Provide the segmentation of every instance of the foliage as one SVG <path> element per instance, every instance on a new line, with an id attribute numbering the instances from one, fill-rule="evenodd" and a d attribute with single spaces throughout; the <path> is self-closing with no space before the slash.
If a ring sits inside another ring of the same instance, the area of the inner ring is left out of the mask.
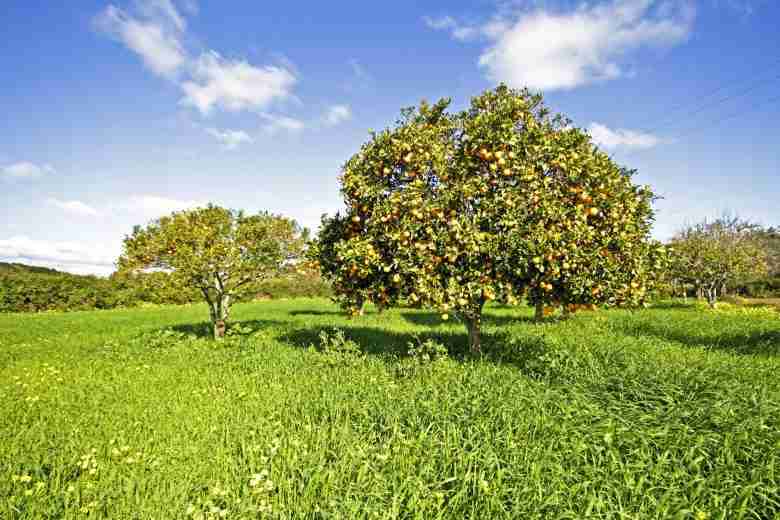
<path id="1" fill-rule="evenodd" d="M 408 343 L 408 349 L 407 353 L 408 357 L 414 360 L 420 364 L 428 364 L 448 357 L 448 349 L 442 344 L 432 339 L 429 339 L 422 341 L 418 339 L 416 343 L 412 342 Z"/>
<path id="2" fill-rule="evenodd" d="M 322 353 L 328 355 L 360 355 L 362 352 L 358 344 L 354 341 L 346 338 L 343 330 L 335 329 L 330 333 L 324 330 L 319 333 L 319 344 L 316 349 Z"/>
<path id="3" fill-rule="evenodd" d="M 125 238 L 123 253 L 119 261 L 119 272 L 130 274 L 149 269 L 159 269 L 171 274 L 165 279 L 178 287 L 196 288 L 208 304 L 215 337 L 224 337 L 231 301 L 246 292 L 249 285 L 277 275 L 301 254 L 305 237 L 294 221 L 283 217 L 264 213 L 248 216 L 242 213 L 210 205 L 208 207 L 178 212 L 161 218 L 144 228 L 136 227 L 131 235 Z"/>
<path id="4" fill-rule="evenodd" d="M 755 237 L 764 247 L 767 253 L 767 262 L 769 275 L 780 279 L 780 227 L 759 228 L 755 233 Z"/>
<path id="5" fill-rule="evenodd" d="M 414 341 L 408 342 L 406 356 L 399 359 L 395 365 L 394 374 L 396 378 L 410 378 L 426 376 L 427 377 L 435 377 L 433 372 L 439 369 L 442 364 L 449 358 L 449 352 L 446 346 L 439 342 L 431 338 L 422 341 L 418 336 Z"/>
<path id="6" fill-rule="evenodd" d="M 465 340 L 462 326 L 423 310 L 391 309 L 380 315 L 369 308 L 361 321 L 347 320 L 326 299 L 238 303 L 232 312 L 237 323 L 257 333 L 216 344 L 200 334 L 205 305 L 0 317 L 0 518 L 18 520 L 48 518 L 179 518 L 226 514 L 228 518 L 699 518 L 721 519 L 776 518 L 780 515 L 780 350 L 780 315 L 742 313 L 739 309 L 698 312 L 680 303 L 662 302 L 639 312 L 616 310 L 578 314 L 567 320 L 534 324 L 530 308 L 486 305 L 484 320 L 484 357 L 444 358 L 399 379 L 398 366 L 409 358 L 371 354 L 375 351 L 405 353 L 410 345 L 430 340 L 454 349 Z M 322 362 L 328 356 L 305 347 L 336 327 L 365 353 L 349 365 Z"/>
<path id="7" fill-rule="evenodd" d="M 746 296 L 757 297 L 780 297 L 780 228 L 774 227 L 758 229 L 755 234 L 757 239 L 764 247 L 767 254 L 767 276 L 759 277 L 755 279 L 736 284 L 735 289 L 738 293 Z"/>
<path id="8" fill-rule="evenodd" d="M 171 273 L 162 271 L 155 271 L 131 273 L 118 271 L 112 274 L 109 279 L 113 284 L 114 290 L 127 294 L 129 306 L 134 302 L 141 302 L 155 304 L 181 304 L 199 301 L 202 297 L 194 287 L 183 287 L 172 279 Z"/>
<path id="9" fill-rule="evenodd" d="M 318 239 L 310 251 L 344 306 L 357 315 L 366 300 L 385 308 L 404 303 L 438 309 L 446 319 L 451 313 L 466 321 L 472 350 L 480 350 L 480 312 L 487 301 L 518 303 L 523 296 L 538 306 L 604 303 L 614 305 L 643 303 L 663 260 L 663 246 L 650 240 L 653 195 L 649 188 L 632 184 L 632 172 L 619 167 L 593 145 L 588 135 L 560 116 L 552 116 L 540 96 L 501 87 L 473 99 L 469 109 L 456 114 L 447 113 L 449 99 L 404 110 L 396 126 L 374 134 L 344 166 L 341 182 L 347 213 L 324 219 Z"/>
<path id="10" fill-rule="evenodd" d="M 78 310 L 111 308 L 125 304 L 133 297 L 126 292 L 120 290 L 107 280 L 92 276 L 81 276 L 51 271 L 34 270 L 18 267 L 12 270 L 0 270 L 0 312 L 34 312 L 50 310 Z"/>
<path id="11" fill-rule="evenodd" d="M 709 304 L 714 307 L 718 297 L 718 292 L 729 286 L 766 275 L 767 271 L 766 251 L 763 243 L 757 236 L 758 226 L 735 217 L 722 217 L 710 222 L 706 221 L 685 228 L 673 238 L 670 245 L 673 252 L 671 266 L 671 277 L 681 282 L 690 284 L 706 293 Z"/>
<path id="12" fill-rule="evenodd" d="M 328 297 L 332 295 L 331 287 L 321 276 L 319 271 L 297 266 L 294 268 L 286 269 L 278 276 L 264 280 L 249 286 L 246 292 L 259 298 L 284 298 L 307 297 Z"/>
<path id="13" fill-rule="evenodd" d="M 759 297 L 764 298 L 769 297 L 780 298 L 780 275 L 772 276 L 761 277 L 757 279 L 739 284 L 737 284 L 736 289 L 739 294 L 750 297 Z"/>

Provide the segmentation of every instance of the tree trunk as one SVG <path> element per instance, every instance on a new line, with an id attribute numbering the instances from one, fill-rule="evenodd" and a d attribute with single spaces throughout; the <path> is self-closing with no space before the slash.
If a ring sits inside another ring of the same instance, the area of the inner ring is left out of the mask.
<path id="1" fill-rule="evenodd" d="M 213 324 L 213 331 L 214 339 L 221 339 L 225 336 L 226 328 L 226 324 L 224 320 L 216 320 Z"/>
<path id="2" fill-rule="evenodd" d="M 480 298 L 478 301 L 472 302 L 473 306 L 468 313 L 464 315 L 466 325 L 468 332 L 468 337 L 470 352 L 476 354 L 481 354 L 481 329 L 482 311 L 484 304 L 484 300 Z"/>
<path id="3" fill-rule="evenodd" d="M 476 354 L 481 353 L 481 313 L 474 317 L 466 318 L 466 324 L 468 332 L 468 338 L 470 351 Z"/>
<path id="4" fill-rule="evenodd" d="M 709 306 L 711 309 L 715 309 L 717 300 L 717 289 L 713 288 L 708 288 L 707 291 L 707 299 Z"/>
<path id="5" fill-rule="evenodd" d="M 213 335 L 214 339 L 222 339 L 225 335 L 229 315 L 230 295 L 221 295 L 213 302 L 212 302 L 210 311 L 213 330 Z"/>
<path id="6" fill-rule="evenodd" d="M 544 318 L 544 306 L 543 302 L 538 302 L 535 307 L 535 320 L 539 322 L 543 320 Z"/>

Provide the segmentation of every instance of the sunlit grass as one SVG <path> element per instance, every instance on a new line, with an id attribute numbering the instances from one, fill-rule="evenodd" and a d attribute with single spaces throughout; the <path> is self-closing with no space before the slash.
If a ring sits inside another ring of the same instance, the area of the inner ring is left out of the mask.
<path id="1" fill-rule="evenodd" d="M 234 312 L 237 334 L 220 344 L 204 339 L 206 307 L 193 306 L 56 314 L 0 316 L 0 518 L 292 518 L 667 518 L 777 518 L 780 508 L 780 319 L 774 311 L 746 309 L 707 311 L 671 303 L 639 312 L 619 311 L 578 314 L 571 319 L 536 325 L 528 308 L 490 308 L 486 320 L 483 359 L 464 356 L 465 327 L 431 313 L 402 309 L 348 321 L 328 301 L 299 299 L 238 305 Z M 364 353 L 318 351 L 320 333 L 336 327 Z M 404 359 L 409 346 L 431 338 L 450 349 L 449 359 Z"/>

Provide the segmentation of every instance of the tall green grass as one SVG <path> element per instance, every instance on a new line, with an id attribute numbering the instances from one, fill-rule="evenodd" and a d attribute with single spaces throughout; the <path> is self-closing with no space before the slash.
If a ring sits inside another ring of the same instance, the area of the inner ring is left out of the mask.
<path id="1" fill-rule="evenodd" d="M 575 315 L 571 320 L 534 324 L 528 308 L 488 308 L 482 359 L 464 355 L 465 328 L 423 311 L 400 309 L 348 321 L 326 300 L 288 300 L 237 305 L 235 334 L 221 344 L 204 339 L 206 310 L 201 305 L 79 313 L 0 316 L 0 518 L 710 518 L 779 518 L 780 509 L 780 317 L 771 311 L 740 310 L 712 312 L 671 304 L 638 312 L 614 311 Z M 345 334 L 334 348 L 318 349 L 322 332 L 334 339 L 334 326 Z M 445 344 L 450 356 L 426 356 L 428 339 Z M 406 357 L 411 342 L 417 355 Z"/>

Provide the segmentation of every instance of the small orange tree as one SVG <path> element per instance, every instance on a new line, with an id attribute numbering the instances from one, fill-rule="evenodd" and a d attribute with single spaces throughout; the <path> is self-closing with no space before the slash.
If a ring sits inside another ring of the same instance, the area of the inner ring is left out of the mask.
<path id="1" fill-rule="evenodd" d="M 306 235 L 293 220 L 268 213 L 254 215 L 210 205 L 206 207 L 177 212 L 159 219 L 144 228 L 138 226 L 124 239 L 123 253 L 119 261 L 119 273 L 131 273 L 148 269 L 161 269 L 171 274 L 163 280 L 178 287 L 195 288 L 200 292 L 208 305 L 215 339 L 224 336 L 232 300 L 253 283 L 277 275 L 289 263 L 301 255 Z"/>
<path id="2" fill-rule="evenodd" d="M 486 302 L 496 300 L 515 305 L 525 293 L 531 304 L 637 304 L 643 300 L 663 259 L 663 246 L 648 239 L 653 219 L 651 190 L 632 183 L 632 172 L 621 168 L 593 145 L 588 135 L 560 116 L 552 116 L 539 96 L 501 86 L 474 98 L 469 109 L 456 114 L 447 114 L 449 99 L 404 110 L 396 126 L 371 135 L 371 139 L 344 165 L 341 180 L 346 213 L 324 218 L 318 238 L 309 250 L 345 307 L 356 315 L 366 300 L 383 307 L 400 303 L 437 308 L 445 320 L 452 314 L 464 320 L 468 330 L 470 350 L 479 352 L 482 309 Z"/>

